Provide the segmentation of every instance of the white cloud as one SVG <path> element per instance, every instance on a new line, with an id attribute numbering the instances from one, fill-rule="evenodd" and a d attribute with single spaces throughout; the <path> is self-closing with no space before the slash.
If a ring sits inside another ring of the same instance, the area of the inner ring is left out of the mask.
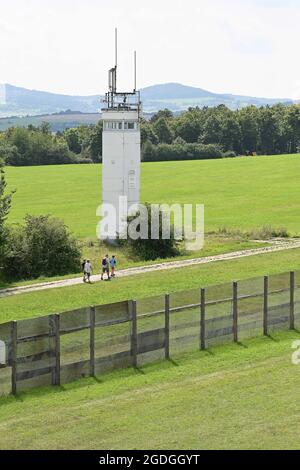
<path id="1" fill-rule="evenodd" d="M 119 26 L 119 83 L 122 88 L 132 87 L 132 51 L 137 48 L 139 64 L 139 86 L 172 81 L 181 82 L 219 92 L 228 92 L 260 96 L 289 97 L 299 91 L 297 81 L 300 76 L 300 64 L 298 60 L 298 33 L 300 21 L 300 2 L 295 0 L 136 0 L 88 0 L 84 2 L 75 0 L 0 0 L 0 83 L 6 82 L 23 86 L 59 92 L 88 94 L 104 92 L 107 86 L 107 71 L 114 63 L 114 26 Z"/>

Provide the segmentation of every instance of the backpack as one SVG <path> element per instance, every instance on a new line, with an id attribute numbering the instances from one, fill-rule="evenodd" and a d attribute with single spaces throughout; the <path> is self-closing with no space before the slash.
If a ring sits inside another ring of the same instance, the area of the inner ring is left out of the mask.
<path id="1" fill-rule="evenodd" d="M 105 267 L 107 266 L 107 260 L 108 259 L 104 258 L 102 260 L 102 266 Z"/>

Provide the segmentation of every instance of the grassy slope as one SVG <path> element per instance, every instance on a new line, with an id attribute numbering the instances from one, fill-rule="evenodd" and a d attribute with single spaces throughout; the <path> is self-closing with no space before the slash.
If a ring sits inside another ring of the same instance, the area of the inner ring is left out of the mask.
<path id="1" fill-rule="evenodd" d="M 300 249 L 294 249 L 284 252 L 274 253 L 203 265 L 193 266 L 188 268 L 157 272 L 125 278 L 116 279 L 110 282 L 97 283 L 93 285 L 85 285 L 34 292 L 0 299 L 0 322 L 33 317 L 68 310 L 82 306 L 101 304 L 132 298 L 140 298 L 164 293 L 177 291 L 240 279 L 284 272 L 292 270 L 300 270 Z"/>
<path id="2" fill-rule="evenodd" d="M 87 379 L 55 389 L 37 390 L 14 398 L 0 399 L 0 411 L 1 449 L 192 449 L 299 449 L 299 396 L 300 376 L 297 367 L 291 364 L 291 342 L 300 337 L 298 332 L 286 332 L 271 338 L 264 338 L 248 341 L 241 345 L 231 345 L 176 358 L 176 362 L 166 362 L 144 367 L 141 374 L 130 369 L 96 379 Z"/>
<path id="3" fill-rule="evenodd" d="M 250 241 L 237 237 L 231 237 L 227 238 L 223 236 L 214 235 L 210 235 L 205 237 L 205 243 L 203 249 L 197 251 L 187 252 L 182 252 L 179 256 L 165 259 L 157 259 L 154 261 L 143 261 L 134 259 L 124 250 L 120 248 L 113 248 L 113 253 L 117 256 L 118 269 L 148 265 L 164 262 L 188 259 L 199 257 L 204 257 L 232 252 L 240 250 L 255 248 L 260 248 L 269 244 L 265 243 L 259 243 Z M 112 250 L 103 244 L 99 245 L 96 243 L 90 248 L 89 243 L 85 243 L 83 247 L 82 256 L 85 259 L 90 259 L 93 267 L 93 274 L 101 273 L 101 262 L 103 255 L 107 252 L 111 253 Z M 75 273 L 62 276 L 50 277 L 41 277 L 37 279 L 11 282 L 0 277 L 0 289 L 10 287 L 26 285 L 62 279 L 66 279 L 72 277 L 81 276 L 82 272 Z"/>
<path id="4" fill-rule="evenodd" d="M 300 221 L 298 215 L 300 207 L 299 176 L 300 170 L 300 155 L 282 156 L 230 159 L 211 161 L 144 163 L 142 167 L 142 201 L 176 203 L 205 203 L 205 227 L 206 233 L 224 226 L 242 229 L 258 228 L 267 223 L 276 226 L 286 226 L 292 234 L 300 234 Z M 10 187 L 17 188 L 10 220 L 19 223 L 26 213 L 43 214 L 48 213 L 61 217 L 78 237 L 94 237 L 97 223 L 96 209 L 101 200 L 101 165 L 67 166 L 16 168 L 7 168 L 7 174 Z"/>

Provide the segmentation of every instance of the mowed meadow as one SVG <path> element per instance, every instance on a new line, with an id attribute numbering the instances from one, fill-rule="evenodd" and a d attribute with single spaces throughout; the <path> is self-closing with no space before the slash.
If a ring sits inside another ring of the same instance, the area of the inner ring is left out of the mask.
<path id="1" fill-rule="evenodd" d="M 265 225 L 276 227 L 285 227 L 291 235 L 300 235 L 300 192 L 299 188 L 300 166 L 300 154 L 262 157 L 247 157 L 231 159 L 177 162 L 142 163 L 141 201 L 157 203 L 201 203 L 205 205 L 205 232 L 217 231 L 223 227 L 245 231 L 259 228 Z M 10 167 L 6 169 L 9 189 L 16 189 L 13 200 L 10 222 L 19 224 L 27 213 L 38 215 L 49 214 L 62 218 L 77 238 L 95 237 L 97 224 L 99 220 L 96 215 L 97 206 L 101 203 L 101 165 L 61 165 L 57 166 L 23 167 Z"/>

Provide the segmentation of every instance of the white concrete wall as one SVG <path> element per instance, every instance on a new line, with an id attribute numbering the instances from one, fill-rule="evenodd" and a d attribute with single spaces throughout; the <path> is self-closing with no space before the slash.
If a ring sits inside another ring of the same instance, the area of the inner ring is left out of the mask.
<path id="1" fill-rule="evenodd" d="M 141 151 L 141 143 L 138 113 L 135 111 L 115 111 L 109 110 L 102 113 L 104 127 L 103 136 L 103 145 L 102 156 L 103 160 L 102 171 L 102 202 L 113 204 L 119 214 L 118 210 L 119 196 L 127 196 L 128 200 L 128 206 L 139 203 L 140 197 L 140 173 Z M 122 122 L 122 129 L 106 129 L 106 122 Z M 124 123 L 129 122 L 134 123 L 136 129 L 124 129 Z"/>
<path id="2" fill-rule="evenodd" d="M 5 365 L 6 363 L 6 348 L 5 344 L 1 339 L 0 342 L 0 365 Z"/>

